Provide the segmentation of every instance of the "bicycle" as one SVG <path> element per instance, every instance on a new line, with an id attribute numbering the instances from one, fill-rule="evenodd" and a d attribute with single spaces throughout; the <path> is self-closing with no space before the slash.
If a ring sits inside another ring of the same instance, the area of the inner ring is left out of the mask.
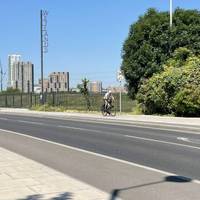
<path id="1" fill-rule="evenodd" d="M 116 116 L 116 107 L 114 105 L 108 106 L 104 105 L 106 104 L 104 102 L 103 105 L 101 107 L 101 111 L 103 116 Z"/>

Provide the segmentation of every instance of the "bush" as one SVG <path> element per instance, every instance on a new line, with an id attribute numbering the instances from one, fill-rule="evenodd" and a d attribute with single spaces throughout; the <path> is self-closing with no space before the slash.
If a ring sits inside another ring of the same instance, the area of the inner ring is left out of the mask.
<path id="1" fill-rule="evenodd" d="M 178 54 L 185 53 L 185 49 L 181 48 L 174 53 L 175 57 L 167 62 L 167 66 L 164 66 L 164 71 L 159 74 L 155 74 L 151 79 L 145 81 L 141 87 L 137 95 L 137 99 L 142 106 L 143 112 L 147 114 L 174 114 L 177 116 L 200 116 L 200 58 L 195 56 L 191 54 L 187 54 L 187 56 L 177 56 Z"/>

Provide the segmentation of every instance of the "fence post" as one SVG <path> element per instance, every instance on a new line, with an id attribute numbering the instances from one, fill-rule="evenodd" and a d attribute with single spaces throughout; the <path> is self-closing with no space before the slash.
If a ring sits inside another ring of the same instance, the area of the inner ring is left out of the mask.
<path id="1" fill-rule="evenodd" d="M 21 108 L 23 105 L 22 98 L 22 94 L 21 92 L 20 96 Z"/>
<path id="2" fill-rule="evenodd" d="M 36 94 L 34 94 L 35 98 L 35 107 L 36 105 Z"/>
<path id="3" fill-rule="evenodd" d="M 13 95 L 13 100 L 12 98 L 13 102 L 13 108 L 15 104 L 14 100 L 15 102 L 14 93 Z"/>
<path id="4" fill-rule="evenodd" d="M 55 106 L 55 93 L 54 92 L 52 93 L 53 97 L 52 95 L 53 99 L 53 106 Z"/>
<path id="5" fill-rule="evenodd" d="M 5 107 L 7 107 L 7 94 L 5 94 Z"/>
<path id="6" fill-rule="evenodd" d="M 32 105 L 32 91 L 30 94 L 30 105 L 29 105 L 31 109 Z"/>

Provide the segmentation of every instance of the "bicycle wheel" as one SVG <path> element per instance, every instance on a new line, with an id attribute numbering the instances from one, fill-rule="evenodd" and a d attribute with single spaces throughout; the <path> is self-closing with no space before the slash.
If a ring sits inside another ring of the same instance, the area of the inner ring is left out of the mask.
<path id="1" fill-rule="evenodd" d="M 101 112 L 103 116 L 107 116 L 107 112 L 105 108 L 105 104 L 104 103 L 101 107 Z"/>
<path id="2" fill-rule="evenodd" d="M 114 106 L 113 105 L 110 111 L 110 115 L 112 116 L 116 116 L 116 107 Z"/>

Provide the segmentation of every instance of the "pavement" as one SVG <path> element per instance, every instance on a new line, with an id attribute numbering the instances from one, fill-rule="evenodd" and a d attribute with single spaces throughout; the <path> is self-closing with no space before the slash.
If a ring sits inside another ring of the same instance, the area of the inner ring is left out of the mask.
<path id="1" fill-rule="evenodd" d="M 44 165 L 22 156 L 12 152 L 0 147 L 0 200 L 41 200 L 45 199 L 58 200 L 66 200 L 70 199 L 79 200 L 99 200 L 108 199 L 108 194 L 97 189 L 89 185 L 57 171 Z"/>

